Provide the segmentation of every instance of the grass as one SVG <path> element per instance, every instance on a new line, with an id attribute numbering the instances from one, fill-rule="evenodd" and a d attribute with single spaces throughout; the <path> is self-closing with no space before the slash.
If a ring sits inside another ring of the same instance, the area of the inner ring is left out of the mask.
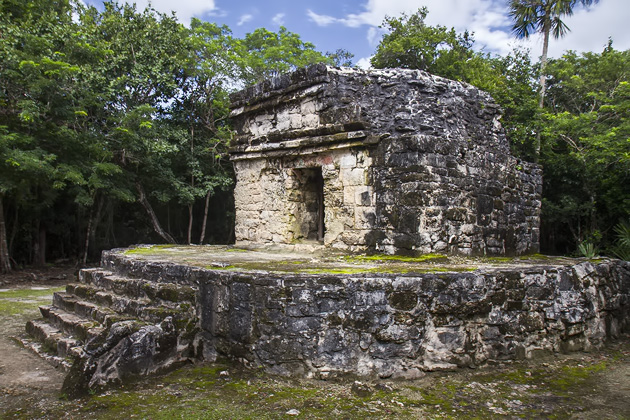
<path id="1" fill-rule="evenodd" d="M 63 291 L 65 287 L 56 287 L 58 288 L 38 289 L 13 289 L 0 292 L 0 316 L 13 316 L 23 314 L 37 310 L 38 306 L 44 304 L 48 304 L 51 302 L 52 294 L 58 291 Z"/>
<path id="2" fill-rule="evenodd" d="M 116 420 L 122 418 L 163 419 L 279 419 L 292 417 L 287 412 L 294 410 L 300 411 L 296 418 L 321 419 L 337 418 L 350 419 L 414 419 L 419 418 L 442 419 L 545 418 L 570 418 L 584 410 L 584 397 L 597 392 L 597 376 L 612 371 L 617 363 L 628 362 L 628 351 L 608 356 L 605 362 L 597 358 L 555 360 L 550 363 L 521 362 L 506 366 L 448 373 L 431 373 L 417 381 L 388 381 L 364 382 L 372 390 L 365 396 L 358 396 L 352 390 L 352 379 L 323 381 L 274 377 L 255 370 L 246 370 L 229 362 L 210 364 L 189 365 L 169 373 L 78 400 L 64 401 L 45 407 L 30 406 L 17 413 L 5 413 L 6 418 L 87 418 Z"/>
<path id="3" fill-rule="evenodd" d="M 382 392 L 376 392 L 371 396 L 362 398 L 353 394 L 347 386 L 336 383 L 321 383 L 274 378 L 259 374 L 235 370 L 229 365 L 204 365 L 184 368 L 162 377 L 142 386 L 92 397 L 76 414 L 103 419 L 137 418 L 166 419 L 274 419 L 290 417 L 286 414 L 290 410 L 299 410 L 299 418 L 324 419 L 334 417 L 351 419 L 376 418 L 393 415 L 409 418 L 412 413 L 409 408 L 401 407 L 397 398 Z M 221 373 L 229 370 L 230 374 L 226 376 Z"/>

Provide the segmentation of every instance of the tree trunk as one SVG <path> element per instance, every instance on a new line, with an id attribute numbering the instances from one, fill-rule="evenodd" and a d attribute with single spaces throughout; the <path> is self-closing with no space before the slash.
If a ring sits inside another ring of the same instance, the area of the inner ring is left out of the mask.
<path id="1" fill-rule="evenodd" d="M 154 229 L 157 234 L 161 237 L 168 243 L 176 243 L 173 237 L 161 227 L 160 223 L 147 198 L 143 187 L 138 180 L 135 185 L 137 190 L 139 194 L 139 200 L 141 204 L 147 212 L 151 220 Z"/>
<path id="2" fill-rule="evenodd" d="M 548 51 L 551 21 L 548 18 L 543 27 L 543 49 L 541 57 L 540 77 L 539 81 L 540 81 L 539 107 L 542 111 L 544 107 L 544 102 L 546 90 L 546 70 Z M 535 147 L 535 161 L 538 162 L 541 154 L 541 138 L 540 127 L 537 131 L 534 149 Z"/>
<path id="3" fill-rule="evenodd" d="M 45 227 L 41 227 L 41 222 L 38 223 L 39 227 L 38 232 L 38 251 L 36 255 L 37 260 L 36 261 L 36 266 L 43 267 L 46 265 L 46 231 Z"/>
<path id="4" fill-rule="evenodd" d="M 86 233 L 86 237 L 84 246 L 83 265 L 86 265 L 88 254 L 90 239 L 90 234 L 93 222 L 94 214 L 94 208 L 93 204 L 90 208 L 90 211 L 89 215 L 87 228 Z"/>
<path id="5" fill-rule="evenodd" d="M 541 57 L 540 78 L 540 86 L 539 107 L 541 110 L 544 106 L 544 101 L 546 90 L 546 68 L 548 55 L 548 51 L 550 32 L 550 24 L 546 24 L 543 30 L 543 49 Z"/>
<path id="6" fill-rule="evenodd" d="M 84 266 L 87 262 L 88 257 L 89 255 L 89 249 L 90 243 L 95 241 L 95 233 L 100 222 L 101 215 L 104 202 L 103 196 L 96 193 L 95 196 L 98 197 L 93 205 L 90 210 L 90 214 L 86 234 L 86 239 L 85 243 L 83 261 Z M 96 206 L 96 214 L 94 214 L 94 205 Z"/>
<path id="7" fill-rule="evenodd" d="M 11 255 L 15 241 L 15 238 L 17 234 L 18 229 L 19 217 L 19 207 L 16 203 L 15 208 L 15 217 L 14 217 L 11 229 L 11 234 L 9 238 L 8 239 L 8 251 L 9 255 Z"/>
<path id="8" fill-rule="evenodd" d="M 4 194 L 0 194 L 0 273 L 8 273 L 12 270 L 6 237 L 6 228 L 4 215 L 3 202 Z"/>
<path id="9" fill-rule="evenodd" d="M 192 236 L 193 216 L 193 205 L 192 203 L 188 205 L 189 215 L 189 219 L 187 235 L 187 242 L 188 244 L 192 244 Z"/>
<path id="10" fill-rule="evenodd" d="M 209 204 L 212 191 L 210 188 L 207 193 L 205 201 L 204 214 L 202 225 L 202 228 L 200 237 L 199 244 L 202 245 L 205 239 L 205 234 L 206 230 L 209 205 Z"/>

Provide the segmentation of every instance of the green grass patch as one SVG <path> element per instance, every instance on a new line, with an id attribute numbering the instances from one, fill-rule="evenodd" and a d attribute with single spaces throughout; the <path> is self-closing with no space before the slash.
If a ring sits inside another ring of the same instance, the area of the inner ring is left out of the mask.
<path id="1" fill-rule="evenodd" d="M 54 292 L 63 291 L 65 287 L 57 287 L 42 290 L 24 289 L 13 289 L 0 292 L 0 316 L 12 316 L 26 313 L 32 311 L 36 311 L 40 305 L 50 303 L 50 301 Z"/>
<path id="2" fill-rule="evenodd" d="M 549 382 L 552 387 L 560 391 L 566 391 L 572 388 L 581 386 L 590 379 L 592 375 L 605 370 L 607 366 L 606 362 L 601 362 L 596 364 L 585 366 L 580 365 L 574 366 L 565 366 L 561 368 L 553 378 L 551 378 Z"/>

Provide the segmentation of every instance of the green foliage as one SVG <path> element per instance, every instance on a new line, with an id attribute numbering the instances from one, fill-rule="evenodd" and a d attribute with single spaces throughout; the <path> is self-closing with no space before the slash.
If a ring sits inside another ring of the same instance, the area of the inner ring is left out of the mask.
<path id="1" fill-rule="evenodd" d="M 251 33 L 246 34 L 245 38 L 236 43 L 237 53 L 240 58 L 240 79 L 247 84 L 254 84 L 297 68 L 321 62 L 329 64 L 335 64 L 334 57 L 329 57 L 315 50 L 314 44 L 302 41 L 299 35 L 289 31 L 284 27 L 280 27 L 279 32 L 270 32 L 264 28 L 260 28 Z"/>
<path id="2" fill-rule="evenodd" d="M 429 9 L 423 8 L 409 16 L 403 13 L 399 18 L 386 17 L 382 25 L 388 32 L 383 37 L 370 61 L 375 68 L 405 68 L 425 70 L 431 73 L 457 80 L 463 80 L 463 76 L 469 60 L 475 55 L 472 50 L 473 38 L 467 31 L 462 34 L 457 34 L 453 28 L 449 29 L 443 26 L 429 26 L 424 23 Z"/>
<path id="3" fill-rule="evenodd" d="M 338 49 L 334 52 L 328 52 L 325 54 L 332 62 L 331 64 L 336 67 L 353 67 L 352 60 L 355 55 L 344 49 Z"/>
<path id="4" fill-rule="evenodd" d="M 591 259 L 598 255 L 599 250 L 597 248 L 592 242 L 588 241 L 583 241 L 585 242 L 581 242 L 578 246 L 578 250 L 582 256 Z"/>
<path id="5" fill-rule="evenodd" d="M 616 235 L 616 243 L 612 250 L 613 255 L 623 260 L 630 261 L 630 221 L 624 220 L 615 226 L 614 230 Z"/>
<path id="6" fill-rule="evenodd" d="M 550 61 L 548 66 L 549 86 L 547 93 L 548 107 L 544 110 L 542 136 L 543 144 L 541 162 L 544 167 L 544 178 L 543 227 L 556 238 L 557 243 L 565 242 L 570 250 L 571 243 L 578 244 L 597 231 L 603 232 L 602 243 L 605 249 L 613 245 L 612 227 L 629 216 L 630 197 L 630 75 L 627 70 L 630 66 L 630 51 L 616 51 L 610 43 L 602 53 L 585 53 L 580 55 L 570 50 L 561 58 Z"/>

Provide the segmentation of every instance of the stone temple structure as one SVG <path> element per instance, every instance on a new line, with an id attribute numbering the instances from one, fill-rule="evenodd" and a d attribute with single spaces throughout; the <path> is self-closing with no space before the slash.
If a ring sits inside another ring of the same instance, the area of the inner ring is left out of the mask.
<path id="1" fill-rule="evenodd" d="M 235 194 L 237 246 L 142 246 L 103 252 L 100 268 L 81 269 L 77 281 L 54 295 L 51 305 L 39 307 L 43 317 L 28 322 L 25 343 L 56 364 L 70 368 L 63 387 L 66 395 L 78 395 L 191 362 L 227 358 L 273 373 L 325 379 L 347 374 L 373 378 L 419 378 L 426 371 L 468 367 L 553 353 L 596 349 L 630 331 L 630 262 L 606 259 L 591 261 L 533 255 L 514 258 L 467 258 L 438 255 L 411 257 L 380 255 L 426 253 L 477 255 L 518 255 L 537 251 L 541 185 L 540 167 L 512 158 L 499 121 L 499 109 L 486 94 L 470 86 L 420 72 L 400 70 L 368 71 L 315 66 L 263 83 L 234 95 L 232 116 L 238 133 L 231 147 L 237 178 Z M 378 255 L 339 255 L 326 249 L 373 252 Z M 280 245 L 291 253 L 253 246 L 262 244 Z"/>
<path id="2" fill-rule="evenodd" d="M 541 169 L 536 165 L 519 161 L 510 154 L 508 143 L 501 125 L 499 108 L 487 94 L 471 86 L 414 70 L 373 70 L 341 69 L 315 65 L 254 86 L 233 95 L 231 116 L 238 134 L 232 142 L 231 154 L 237 177 L 235 192 L 237 245 L 268 244 L 291 244 L 314 241 L 342 250 L 392 254 L 441 253 L 468 255 L 518 255 L 538 251 L 541 184 Z"/>

